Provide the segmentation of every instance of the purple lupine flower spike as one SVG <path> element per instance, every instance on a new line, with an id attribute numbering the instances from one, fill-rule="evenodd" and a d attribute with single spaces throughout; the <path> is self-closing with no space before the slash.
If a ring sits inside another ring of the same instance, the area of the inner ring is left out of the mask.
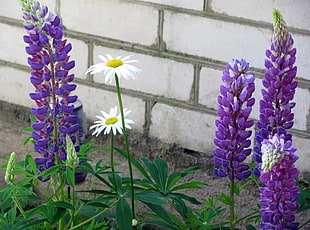
<path id="1" fill-rule="evenodd" d="M 251 143 L 250 138 L 252 131 L 247 130 L 254 125 L 254 120 L 249 120 L 249 116 L 256 99 L 251 97 L 255 89 L 254 80 L 254 74 L 249 72 L 249 63 L 242 59 L 240 60 L 235 60 L 226 66 L 227 69 L 223 73 L 222 79 L 224 83 L 220 88 L 221 95 L 218 98 L 218 114 L 221 119 L 214 121 L 218 129 L 215 134 L 214 144 L 218 147 L 213 151 L 214 155 L 214 162 L 217 167 L 214 171 L 217 176 L 222 177 L 229 176 L 230 180 L 247 178 L 251 175 L 251 171 L 249 170 L 249 166 L 243 163 L 247 156 L 251 155 L 251 151 L 250 147 Z"/>
<path id="2" fill-rule="evenodd" d="M 262 156 L 262 162 L 260 165 L 261 170 L 260 181 L 265 184 L 266 187 L 260 187 L 261 197 L 260 203 L 263 207 L 260 211 L 262 216 L 262 221 L 260 225 L 261 229 L 288 229 L 293 230 L 298 228 L 299 223 L 295 221 L 295 215 L 298 209 L 298 205 L 296 201 L 299 196 L 299 187 L 294 185 L 296 184 L 295 178 L 298 178 L 299 171 L 294 165 L 298 158 L 294 153 L 297 149 L 292 147 L 292 142 L 289 140 L 285 140 L 285 135 L 280 135 L 276 134 L 268 139 L 263 140 L 261 148 Z"/>
<path id="3" fill-rule="evenodd" d="M 31 134 L 35 141 L 34 150 L 41 154 L 41 158 L 36 158 L 35 161 L 39 166 L 39 170 L 43 171 L 61 161 L 66 160 L 65 139 L 66 135 L 69 135 L 75 144 L 76 138 L 75 134 L 79 128 L 77 122 L 78 118 L 72 114 L 74 108 L 72 104 L 77 100 L 77 96 L 70 95 L 75 89 L 77 85 L 70 83 L 74 80 L 74 75 L 68 73 L 75 66 L 75 62 L 70 59 L 69 53 L 72 48 L 71 44 L 62 39 L 63 33 L 59 17 L 49 11 L 47 6 L 41 4 L 36 0 L 19 0 L 23 9 L 24 27 L 28 34 L 23 38 L 27 46 L 25 49 L 28 55 L 28 63 L 33 70 L 31 74 L 30 81 L 36 90 L 29 94 L 30 98 L 36 102 L 37 108 L 31 108 L 31 113 L 38 119 L 31 125 L 35 131 Z M 78 151 L 79 147 L 77 144 L 76 148 Z"/>
<path id="4" fill-rule="evenodd" d="M 274 35 L 273 33 L 271 48 L 265 51 L 267 58 L 265 61 L 265 76 L 262 82 L 264 87 L 262 91 L 263 98 L 260 102 L 260 119 L 256 126 L 260 129 L 256 133 L 256 142 L 254 158 L 258 163 L 261 163 L 261 144 L 264 139 L 268 139 L 268 135 L 284 135 L 284 140 L 292 140 L 292 135 L 286 131 L 293 126 L 294 115 L 291 110 L 296 104 L 292 102 L 298 82 L 294 80 L 297 72 L 297 68 L 294 64 L 296 59 L 296 48 L 293 48 L 293 39 L 291 35 L 288 31 L 284 20 L 278 10 L 273 10 L 274 24 Z M 254 173 L 259 177 L 259 170 L 255 169 Z"/>

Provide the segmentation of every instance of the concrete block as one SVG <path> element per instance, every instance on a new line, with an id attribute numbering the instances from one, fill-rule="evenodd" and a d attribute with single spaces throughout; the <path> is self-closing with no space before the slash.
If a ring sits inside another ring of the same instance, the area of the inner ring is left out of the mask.
<path id="1" fill-rule="evenodd" d="M 5 31 L 5 36 L 1 36 L 0 39 L 0 59 L 20 64 L 27 65 L 27 58 L 28 56 L 25 51 L 26 44 L 23 40 L 23 36 L 27 34 L 26 33 L 25 31 L 22 27 L 18 27 L 7 25 L 9 24 L 0 23 L 0 29 L 1 31 Z"/>
<path id="2" fill-rule="evenodd" d="M 6 1 L 8 0 L 0 0 L 1 5 L 0 10 L 0 15 L 3 16 L 16 19 L 22 20 L 22 10 L 20 5 L 18 1 L 13 0 Z M 56 1 L 54 0 L 40 0 L 41 3 L 48 6 L 49 10 L 50 10 L 55 13 L 56 5 Z"/>
<path id="3" fill-rule="evenodd" d="M 155 8 L 117 0 L 69 0 L 61 2 L 61 14 L 65 27 L 71 30 L 79 31 L 85 33 L 116 39 L 124 41 L 149 45 L 155 43 L 157 35 L 158 12 Z"/>
<path id="4" fill-rule="evenodd" d="M 237 0 L 232 3 L 230 0 L 218 0 L 214 1 L 209 1 L 211 10 L 218 13 L 232 16 L 237 17 L 259 21 L 265 21 L 263 22 L 273 23 L 272 11 L 274 8 L 279 10 L 283 16 L 288 26 L 308 30 L 310 30 L 309 22 L 310 20 L 310 16 L 309 12 L 310 8 L 310 2 L 307 0 L 267 0 L 263 2 L 259 0 L 250 1 L 246 0 Z"/>
<path id="5" fill-rule="evenodd" d="M 265 55 L 265 49 L 269 46 L 270 40 L 272 34 L 271 30 L 258 28 L 250 26 L 212 19 L 203 17 L 171 12 L 165 12 L 164 29 L 164 40 L 167 45 L 167 49 L 179 52 L 206 57 L 226 62 L 230 62 L 234 58 L 244 58 L 251 63 L 251 66 L 262 68 L 263 66 Z"/>
<path id="6" fill-rule="evenodd" d="M 121 87 L 155 95 L 178 99 L 181 100 L 189 100 L 191 88 L 193 83 L 194 69 L 192 65 L 171 60 L 147 55 L 120 50 L 107 48 L 106 47 L 96 46 L 94 50 L 94 62 L 99 64 L 100 60 L 98 57 L 99 54 L 104 55 L 108 53 L 112 55 L 112 57 L 122 56 L 122 57 L 133 54 L 132 59 L 139 60 L 139 63 L 132 63 L 143 71 L 138 74 L 138 80 L 129 80 L 121 79 Z M 103 73 L 94 75 L 94 80 L 100 83 L 104 83 L 104 77 Z"/>
<path id="7" fill-rule="evenodd" d="M 155 3 L 167 5 L 177 7 L 189 9 L 198 10 L 203 10 L 204 1 L 202 0 L 190 0 L 192 1 L 184 0 L 148 0 L 143 0 L 144 2 Z"/>
<path id="8" fill-rule="evenodd" d="M 301 78 L 303 78 L 307 80 L 310 80 L 310 76 L 308 67 L 310 62 L 310 55 L 309 57 L 310 49 L 310 36 L 301 35 L 297 34 L 293 34 L 294 44 L 297 50 L 296 56 L 296 60 L 295 64 L 297 67 L 297 76 Z"/>
<path id="9" fill-rule="evenodd" d="M 217 98 L 219 94 L 219 89 L 221 84 L 222 85 L 223 84 L 222 77 L 222 73 L 224 70 L 222 71 L 209 68 L 202 68 L 200 73 L 199 92 L 199 104 L 206 106 L 209 108 L 213 108 L 213 109 L 217 110 L 218 105 Z"/>
<path id="10" fill-rule="evenodd" d="M 108 113 L 111 107 L 117 106 L 119 109 L 117 97 L 116 93 L 108 91 L 104 91 L 104 90 L 83 85 L 79 84 L 75 92 L 76 95 L 78 95 L 83 104 L 83 109 L 86 114 L 87 119 L 93 121 L 97 120 L 96 115 L 102 116 L 101 115 L 100 109 Z M 132 111 L 127 117 L 135 122 L 132 126 L 133 131 L 141 132 L 143 131 L 143 127 L 145 120 L 145 102 L 138 98 L 130 97 L 132 96 L 123 95 L 123 106 L 128 109 Z"/>
<path id="11" fill-rule="evenodd" d="M 296 161 L 295 165 L 300 171 L 301 172 L 309 172 L 310 164 L 310 157 L 309 153 L 310 145 L 310 139 L 308 138 L 304 138 L 293 136 L 293 147 L 296 147 L 297 149 L 298 150 L 294 153 L 300 158 Z"/>
<path id="12" fill-rule="evenodd" d="M 34 92 L 34 88 L 31 84 L 29 79 L 31 75 L 27 72 L 8 67 L 0 65 L 0 77 L 1 81 L 0 88 L 0 97 L 2 101 L 7 101 L 7 102 L 19 105 L 30 107 L 35 105 L 34 101 L 30 100 L 29 93 Z"/>
<path id="13" fill-rule="evenodd" d="M 197 151 L 208 153 L 215 147 L 213 141 L 215 134 L 216 127 L 214 122 L 217 117 L 209 114 L 202 113 L 202 112 L 178 108 L 163 104 L 156 104 L 152 110 L 151 117 L 150 136 L 159 138 L 164 141 L 168 143 L 177 143 L 182 147 Z"/>
<path id="14" fill-rule="evenodd" d="M 83 79 L 86 79 L 86 77 L 85 73 L 88 67 L 88 45 L 83 41 L 77 39 L 71 38 L 64 38 L 68 40 L 66 41 L 72 44 L 72 49 L 69 54 L 71 56 L 71 60 L 75 60 L 75 68 L 70 71 L 70 72 L 75 74 L 75 77 Z"/>
<path id="15" fill-rule="evenodd" d="M 305 89 L 297 88 L 294 99 L 293 101 L 296 102 L 296 105 L 294 109 L 293 108 L 293 113 L 295 114 L 294 125 L 293 129 L 294 128 L 296 129 L 305 131 L 307 128 L 307 120 L 310 116 L 310 91 L 309 89 Z"/>

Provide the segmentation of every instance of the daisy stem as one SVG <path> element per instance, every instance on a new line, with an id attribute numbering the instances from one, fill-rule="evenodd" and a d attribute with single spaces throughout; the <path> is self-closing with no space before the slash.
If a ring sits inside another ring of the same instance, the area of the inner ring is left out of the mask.
<path id="1" fill-rule="evenodd" d="M 114 163 L 114 135 L 113 130 L 110 135 L 111 135 L 110 144 L 110 161 L 112 173 L 114 188 L 116 192 L 118 190 L 117 187 L 115 176 Z"/>
<path id="2" fill-rule="evenodd" d="M 128 141 L 125 124 L 124 114 L 122 101 L 120 88 L 119 84 L 119 80 L 117 75 L 115 73 L 115 78 L 117 94 L 120 108 L 122 123 L 123 134 L 125 146 L 126 148 L 127 157 L 129 170 L 131 187 L 131 198 L 132 206 L 131 204 L 132 210 L 132 214 L 134 220 L 135 218 L 135 212 L 134 193 L 134 183 L 133 176 L 132 163 L 131 156 L 129 152 L 129 146 Z"/>

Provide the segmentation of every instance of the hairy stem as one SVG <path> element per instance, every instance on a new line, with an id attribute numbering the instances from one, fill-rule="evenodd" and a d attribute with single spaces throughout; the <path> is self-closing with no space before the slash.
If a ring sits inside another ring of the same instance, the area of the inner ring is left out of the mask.
<path id="1" fill-rule="evenodd" d="M 110 147 L 110 161 L 112 173 L 114 187 L 115 191 L 119 191 L 118 190 L 115 177 L 114 161 L 114 134 L 115 133 L 111 132 Z"/>

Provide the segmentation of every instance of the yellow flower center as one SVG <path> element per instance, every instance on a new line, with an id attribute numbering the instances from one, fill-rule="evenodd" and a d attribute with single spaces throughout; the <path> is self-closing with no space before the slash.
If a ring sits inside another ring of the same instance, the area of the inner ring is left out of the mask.
<path id="1" fill-rule="evenodd" d="M 105 123 L 107 125 L 115 124 L 118 120 L 118 118 L 114 117 L 110 117 L 112 118 L 108 118 Z"/>
<path id="2" fill-rule="evenodd" d="M 106 66 L 116 68 L 122 65 L 123 65 L 123 61 L 119 59 L 114 59 L 112 60 L 111 60 L 106 63 Z"/>

